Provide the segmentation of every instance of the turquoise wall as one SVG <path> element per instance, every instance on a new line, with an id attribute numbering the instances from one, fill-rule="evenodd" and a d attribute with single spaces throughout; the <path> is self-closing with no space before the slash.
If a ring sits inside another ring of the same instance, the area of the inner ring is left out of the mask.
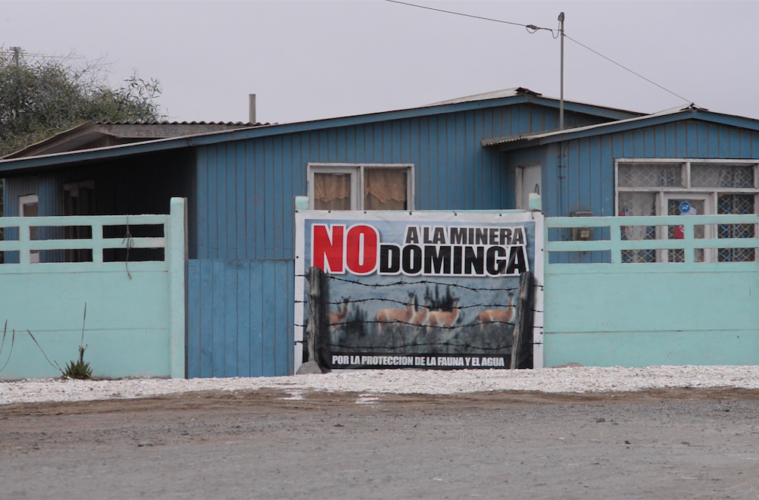
<path id="1" fill-rule="evenodd" d="M 694 248 L 755 248 L 759 246 L 758 239 L 693 239 L 693 227 L 698 224 L 717 223 L 759 223 L 759 216 L 724 216 L 595 218 L 583 220 L 583 225 L 606 229 L 612 235 L 608 241 L 575 242 L 547 241 L 546 248 L 544 303 L 544 365 L 548 367 L 574 362 L 587 366 L 619 366 L 636 367 L 658 365 L 750 365 L 759 362 L 759 262 L 723 262 L 703 263 L 693 262 Z M 684 224 L 685 240 L 619 240 L 621 224 L 642 225 Z M 621 263 L 621 249 L 636 249 L 681 248 L 685 249 L 686 263 Z M 611 263 L 579 264 L 548 263 L 548 253 L 577 251 L 608 251 Z M 569 228 L 579 222 L 570 218 L 546 218 L 546 228 Z"/>
<path id="2" fill-rule="evenodd" d="M 124 225 L 127 219 L 122 216 L 72 217 L 0 218 L 0 227 L 17 229 L 18 241 L 0 241 L 0 251 L 17 251 L 20 263 L 0 264 L 0 328 L 8 321 L 0 353 L 0 380 L 59 377 L 61 373 L 52 364 L 64 368 L 67 362 L 76 360 L 82 336 L 84 306 L 87 310 L 84 334 L 85 360 L 90 363 L 94 377 L 113 378 L 141 376 L 160 377 L 185 377 L 185 306 L 186 220 L 184 199 L 171 199 L 170 215 L 129 216 L 129 224 L 163 224 L 164 238 L 133 238 L 133 248 L 164 248 L 165 258 L 161 261 L 129 262 L 103 262 L 103 248 L 124 248 L 126 243 L 120 238 L 103 238 L 103 228 L 112 225 Z M 29 240 L 29 228 L 36 225 L 51 227 L 70 225 L 91 225 L 93 238 L 86 240 Z M 65 263 L 30 263 L 30 250 L 63 248 L 88 248 L 93 250 L 93 262 Z"/>

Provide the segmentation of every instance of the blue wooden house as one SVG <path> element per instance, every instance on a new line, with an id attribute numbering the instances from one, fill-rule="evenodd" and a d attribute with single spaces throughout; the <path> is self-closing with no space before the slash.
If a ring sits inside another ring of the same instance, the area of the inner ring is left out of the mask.
<path id="1" fill-rule="evenodd" d="M 189 377 L 285 375 L 293 370 L 294 196 L 307 195 L 314 209 L 464 210 L 526 208 L 528 193 L 540 192 L 548 216 L 599 215 L 654 215 L 667 212 L 686 199 L 701 213 L 756 213 L 759 121 L 714 113 L 692 106 L 653 115 L 566 101 L 564 130 L 558 130 L 559 101 L 519 87 L 405 110 L 287 124 L 261 126 L 0 161 L 0 176 L 4 176 L 5 215 L 78 215 L 85 207 L 92 215 L 168 213 L 170 197 L 187 197 L 189 252 L 187 295 L 187 368 Z M 566 261 L 604 261 L 602 252 L 567 253 Z M 634 252 L 627 259 L 678 258 Z M 750 255 L 725 256 L 704 255 L 708 258 L 748 259 Z M 556 231 L 559 238 L 573 238 L 572 233 Z M 592 237 L 603 238 L 602 230 Z"/>

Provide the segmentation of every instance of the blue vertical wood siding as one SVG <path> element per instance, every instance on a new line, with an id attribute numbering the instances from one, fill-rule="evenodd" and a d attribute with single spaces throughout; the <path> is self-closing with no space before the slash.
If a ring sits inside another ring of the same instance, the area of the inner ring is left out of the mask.
<path id="1" fill-rule="evenodd" d="M 415 210 L 455 209 L 459 210 L 513 208 L 513 175 L 502 168 L 501 153 L 481 148 L 480 141 L 484 138 L 503 136 L 556 128 L 558 124 L 558 110 L 532 104 L 518 105 L 336 128 L 198 147 L 197 156 L 197 200 L 194 207 L 197 224 L 197 259 L 292 259 L 294 255 L 293 196 L 307 194 L 307 166 L 309 162 L 342 163 L 412 163 L 415 167 Z M 569 125 L 580 125 L 602 121 L 597 118 L 575 113 L 566 113 Z"/>
<path id="2" fill-rule="evenodd" d="M 89 166 L 8 179 L 6 194 L 6 215 L 15 215 L 19 195 L 40 194 L 40 215 L 61 215 L 63 183 L 95 179 L 97 213 L 167 213 L 170 196 L 189 197 L 189 229 L 187 363 L 189 377 L 268 376 L 289 374 L 293 370 L 294 196 L 307 194 L 307 164 L 311 162 L 350 163 L 409 163 L 414 165 L 415 210 L 513 208 L 513 173 L 505 168 L 503 153 L 481 148 L 482 139 L 558 128 L 558 110 L 529 103 L 317 130 L 220 143 L 93 164 Z M 567 125 L 585 125 L 608 120 L 600 117 L 567 112 Z"/>
<path id="3" fill-rule="evenodd" d="M 282 376 L 291 373 L 293 368 L 293 295 L 294 277 L 292 263 L 287 261 L 219 260 L 188 260 L 187 363 L 188 377 Z"/>
<path id="4" fill-rule="evenodd" d="M 64 184 L 94 180 L 95 193 L 95 215 L 169 214 L 171 196 L 188 198 L 190 208 L 194 204 L 196 185 L 195 181 L 197 164 L 194 150 L 181 150 L 173 152 L 166 152 L 148 156 L 108 161 L 103 163 L 30 175 L 7 177 L 4 182 L 4 216 L 19 216 L 19 197 L 32 194 L 39 195 L 39 216 L 59 216 L 64 214 Z M 190 257 L 196 254 L 196 217 L 199 211 L 188 208 L 188 240 Z M 40 228 L 40 239 L 62 238 L 60 228 Z M 17 230 L 6 231 L 5 239 L 17 239 Z M 47 262 L 56 256 L 52 252 L 45 252 Z"/>
<path id="5" fill-rule="evenodd" d="M 602 135 L 506 152 L 507 170 L 512 171 L 518 166 L 533 163 L 542 163 L 543 211 L 549 216 L 570 216 L 577 211 L 592 211 L 595 216 L 611 216 L 615 214 L 615 194 L 614 163 L 616 159 L 650 158 L 743 159 L 759 159 L 759 133 L 733 127 L 708 124 L 692 120 L 653 126 L 624 132 Z M 601 262 L 609 257 L 596 252 L 587 252 L 580 254 L 561 254 L 556 263 L 568 258 L 575 262 Z M 569 237 L 569 231 L 552 230 L 548 235 L 552 238 Z M 601 231 L 594 235 L 596 239 L 608 238 L 608 231 Z"/>
<path id="6" fill-rule="evenodd" d="M 188 372 L 191 377 L 256 376 L 284 375 L 293 371 L 292 327 L 293 323 L 294 196 L 307 194 L 307 163 L 412 163 L 415 167 L 415 210 L 513 208 L 513 173 L 504 169 L 502 153 L 482 149 L 482 138 L 556 128 L 558 124 L 557 110 L 529 104 L 520 105 L 289 134 L 199 147 L 197 153 L 197 199 L 194 205 L 197 228 L 197 253 L 189 263 L 188 280 L 189 319 L 188 326 Z M 567 112 L 567 121 L 578 126 L 603 120 Z"/>
<path id="7" fill-rule="evenodd" d="M 550 216 L 569 216 L 577 210 L 592 210 L 595 216 L 614 215 L 614 160 L 624 158 L 634 158 L 759 159 L 759 133 L 726 126 L 706 125 L 692 120 L 673 124 L 659 125 L 620 133 L 608 134 L 506 153 L 510 169 L 526 163 L 526 159 L 543 163 L 543 210 Z"/>

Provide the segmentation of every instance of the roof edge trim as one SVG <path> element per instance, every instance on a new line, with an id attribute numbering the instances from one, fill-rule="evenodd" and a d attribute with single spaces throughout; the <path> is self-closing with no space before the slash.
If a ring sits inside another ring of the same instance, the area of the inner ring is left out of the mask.
<path id="1" fill-rule="evenodd" d="M 666 114 L 658 114 L 622 121 L 577 128 L 560 131 L 508 137 L 488 139 L 482 141 L 483 147 L 498 147 L 502 151 L 512 150 L 603 135 L 624 132 L 636 129 L 687 120 L 693 120 L 745 129 L 759 132 L 759 119 L 750 118 L 707 111 L 702 108 L 687 107 L 680 111 Z"/>
<path id="2" fill-rule="evenodd" d="M 121 155 L 126 151 L 126 155 L 135 155 L 179 148 L 210 145 L 217 143 L 331 128 L 366 124 L 491 108 L 513 104 L 528 103 L 559 108 L 559 100 L 526 94 L 521 94 L 502 98 L 443 105 L 432 105 L 406 109 L 282 124 L 277 124 L 246 129 L 205 133 L 196 135 L 154 140 L 137 143 L 30 157 L 16 158 L 0 160 L 0 172 L 11 172 L 27 168 L 46 167 L 91 160 L 104 159 Z M 629 118 L 630 112 L 565 101 L 565 110 L 610 118 L 614 118 L 610 113 L 617 114 L 616 119 Z"/>

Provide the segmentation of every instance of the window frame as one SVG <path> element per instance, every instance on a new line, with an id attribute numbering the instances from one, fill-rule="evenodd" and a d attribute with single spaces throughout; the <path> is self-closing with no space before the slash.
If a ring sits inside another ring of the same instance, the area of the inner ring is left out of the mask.
<path id="1" fill-rule="evenodd" d="M 314 173 L 320 173 L 351 174 L 351 211 L 369 211 L 364 206 L 363 188 L 364 184 L 364 169 L 406 169 L 407 206 L 406 211 L 412 212 L 415 208 L 414 192 L 415 164 L 404 164 L 356 163 L 328 163 L 308 162 L 307 167 L 307 181 L 308 187 L 307 191 L 309 202 L 309 209 L 314 210 Z"/>
<path id="2" fill-rule="evenodd" d="M 719 193 L 744 194 L 754 194 L 754 214 L 759 214 L 759 160 L 723 159 L 701 159 L 669 158 L 665 159 L 659 158 L 635 159 L 620 158 L 615 160 L 614 171 L 614 184 L 615 188 L 614 199 L 614 215 L 619 217 L 619 192 L 639 192 L 656 193 L 656 209 L 658 213 L 662 206 L 664 193 L 681 194 L 693 194 L 700 193 L 712 195 L 712 202 L 711 213 L 717 213 L 717 197 Z M 686 186 L 677 187 L 671 186 L 649 187 L 636 188 L 619 186 L 619 164 L 682 164 L 682 178 Z M 754 188 L 726 188 L 704 187 L 691 187 L 691 167 L 694 164 L 754 165 Z"/>
<path id="3" fill-rule="evenodd" d="M 709 205 L 704 214 L 718 214 L 718 200 L 720 194 L 752 194 L 754 199 L 754 214 L 759 214 L 759 159 L 701 159 L 679 158 L 620 158 L 614 160 L 614 215 L 619 217 L 619 197 L 620 193 L 630 192 L 655 193 L 655 210 L 657 216 L 667 215 L 667 199 L 673 195 L 685 198 L 692 197 L 705 198 Z M 754 186 L 750 188 L 708 187 L 691 187 L 691 174 L 692 166 L 700 164 L 717 165 L 753 166 L 754 172 Z M 619 187 L 619 165 L 647 165 L 645 164 L 670 165 L 681 165 L 682 170 L 681 175 L 681 187 L 669 186 L 645 187 Z M 705 262 L 716 262 L 716 252 L 708 248 L 705 252 Z M 669 239 L 663 227 L 656 227 L 656 239 Z M 706 226 L 706 237 L 716 238 L 716 229 L 712 226 Z M 657 255 L 657 262 L 668 262 L 664 252 L 660 251 Z M 759 234 L 759 228 L 755 228 L 755 234 Z M 759 251 L 755 257 L 759 260 Z"/>

